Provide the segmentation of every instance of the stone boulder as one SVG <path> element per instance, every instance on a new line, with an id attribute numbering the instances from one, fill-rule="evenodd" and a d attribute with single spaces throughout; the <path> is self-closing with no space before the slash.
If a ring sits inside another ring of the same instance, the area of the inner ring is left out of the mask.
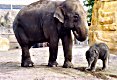
<path id="1" fill-rule="evenodd" d="M 9 49 L 9 40 L 6 38 L 0 37 L 0 51 L 8 51 Z"/>

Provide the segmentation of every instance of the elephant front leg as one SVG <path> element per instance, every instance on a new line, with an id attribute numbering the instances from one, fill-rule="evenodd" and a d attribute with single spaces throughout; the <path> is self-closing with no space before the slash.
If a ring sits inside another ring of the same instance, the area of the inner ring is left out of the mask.
<path id="1" fill-rule="evenodd" d="M 63 66 L 65 68 L 72 68 L 73 66 L 72 62 L 71 64 L 72 58 L 72 44 L 73 46 L 72 39 L 71 35 L 72 34 L 68 35 L 62 38 L 62 43 L 63 47 L 64 55 L 65 60 Z"/>
<path id="2" fill-rule="evenodd" d="M 58 63 L 56 62 L 58 50 L 58 41 L 53 42 L 55 41 L 51 41 L 49 44 L 49 54 L 50 52 L 48 65 L 50 67 L 57 67 Z"/>
<path id="3" fill-rule="evenodd" d="M 88 67 L 84 70 L 90 70 L 91 69 L 91 65 L 93 61 L 91 62 L 92 61 L 88 61 Z"/>
<path id="4" fill-rule="evenodd" d="M 96 65 L 97 59 L 96 59 L 92 62 L 91 66 L 91 70 L 93 73 L 96 69 Z"/>
<path id="5" fill-rule="evenodd" d="M 22 47 L 22 59 L 21 66 L 24 67 L 32 67 L 33 65 L 33 61 L 32 63 L 29 51 L 29 48 L 27 47 Z"/>

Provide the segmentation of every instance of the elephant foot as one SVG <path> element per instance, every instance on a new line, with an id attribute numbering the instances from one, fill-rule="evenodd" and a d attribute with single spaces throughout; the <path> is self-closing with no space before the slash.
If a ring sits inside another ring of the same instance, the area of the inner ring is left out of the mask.
<path id="1" fill-rule="evenodd" d="M 95 72 L 95 69 L 86 68 L 85 71 L 88 71 Z"/>
<path id="2" fill-rule="evenodd" d="M 102 68 L 102 71 L 105 71 L 109 68 Z"/>
<path id="3" fill-rule="evenodd" d="M 69 61 L 65 61 L 67 62 L 64 62 L 63 68 L 73 68 L 74 67 L 72 63 Z"/>
<path id="4" fill-rule="evenodd" d="M 97 71 L 94 69 L 89 70 L 92 72 L 93 72 Z"/>
<path id="5" fill-rule="evenodd" d="M 91 70 L 90 67 L 88 67 L 84 70 L 89 71 Z"/>
<path id="6" fill-rule="evenodd" d="M 91 72 L 95 72 L 96 70 L 95 66 L 94 68 L 93 66 L 90 70 Z"/>
<path id="7" fill-rule="evenodd" d="M 33 67 L 34 65 L 33 66 L 34 63 L 30 60 L 24 60 L 26 61 L 22 61 L 21 66 L 24 67 Z"/>
<path id="8" fill-rule="evenodd" d="M 57 67 L 58 63 L 55 61 L 51 62 L 49 62 L 48 65 L 50 67 Z"/>

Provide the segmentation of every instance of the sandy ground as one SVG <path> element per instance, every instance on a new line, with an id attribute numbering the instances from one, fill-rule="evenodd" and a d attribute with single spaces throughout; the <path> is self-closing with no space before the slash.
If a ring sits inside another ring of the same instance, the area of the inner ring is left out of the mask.
<path id="1" fill-rule="evenodd" d="M 115 55 L 111 54 L 110 56 L 109 65 L 109 69 L 106 71 L 101 71 L 100 68 L 102 67 L 102 63 L 101 60 L 98 60 L 96 67 L 97 66 L 96 72 L 86 72 L 85 69 L 87 66 L 87 62 L 85 58 L 85 53 L 88 48 L 88 46 L 80 47 L 82 46 L 76 46 L 78 47 L 73 47 L 73 58 L 72 63 L 74 64 L 74 68 L 62 68 L 62 67 L 64 60 L 63 52 L 62 47 L 59 47 L 58 53 L 58 57 L 57 62 L 59 63 L 58 67 L 49 67 L 47 66 L 49 55 L 48 47 L 42 48 L 31 48 L 30 50 L 31 56 L 35 66 L 30 68 L 25 68 L 20 66 L 21 60 L 21 49 L 18 49 L 10 50 L 6 52 L 0 52 L 0 80 L 117 80 L 117 55 Z"/>

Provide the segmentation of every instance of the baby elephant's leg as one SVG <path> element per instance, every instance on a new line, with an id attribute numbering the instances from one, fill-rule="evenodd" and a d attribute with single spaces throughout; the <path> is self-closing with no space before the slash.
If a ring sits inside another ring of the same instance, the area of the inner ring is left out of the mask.
<path id="1" fill-rule="evenodd" d="M 103 61 L 103 65 L 102 70 L 104 70 L 108 69 L 108 58 L 104 60 Z"/>
<path id="2" fill-rule="evenodd" d="M 98 59 L 94 60 L 91 66 L 91 71 L 95 71 L 96 67 L 95 68 L 97 60 Z"/>
<path id="3" fill-rule="evenodd" d="M 88 67 L 84 70 L 90 70 L 91 66 L 92 63 L 88 63 Z"/>

